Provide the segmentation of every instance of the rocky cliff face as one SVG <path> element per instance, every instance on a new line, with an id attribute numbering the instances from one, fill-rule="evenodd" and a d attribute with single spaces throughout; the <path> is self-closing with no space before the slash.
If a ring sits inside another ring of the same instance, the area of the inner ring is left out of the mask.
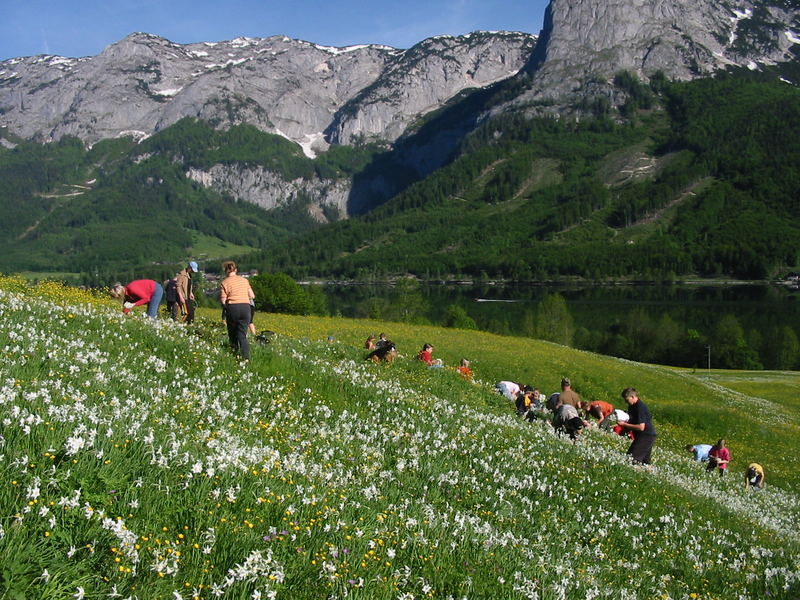
<path id="1" fill-rule="evenodd" d="M 320 223 L 330 221 L 326 214 L 331 214 L 330 208 L 337 209 L 332 213 L 337 216 L 347 215 L 351 186 L 350 180 L 323 180 L 319 179 L 286 181 L 273 172 L 260 167 L 250 167 L 235 165 L 215 165 L 208 170 L 191 169 L 185 174 L 188 178 L 216 191 L 256 205 L 268 210 L 287 205 L 297 201 L 303 202 L 308 213 Z"/>
<path id="2" fill-rule="evenodd" d="M 790 59 L 792 47 L 800 41 L 800 4 L 778 0 L 757 1 L 701 0 L 550 0 L 539 45 L 526 71 L 533 76 L 532 90 L 520 101 L 526 102 L 534 98 L 557 98 L 580 93 L 624 70 L 632 72 L 644 80 L 659 70 L 670 78 L 685 79 L 708 75 L 731 64 L 757 69 L 759 64 L 769 64 Z"/>
<path id="3" fill-rule="evenodd" d="M 109 47 L 98 56 L 78 59 L 48 56 L 13 59 L 0 63 L 0 125 L 23 138 L 56 139 L 69 133 L 89 142 L 126 134 L 146 136 L 187 116 L 199 117 L 224 127 L 246 121 L 266 131 L 280 134 L 300 144 L 309 156 L 326 147 L 325 130 L 336 131 L 335 142 L 348 142 L 361 133 L 390 141 L 397 137 L 413 119 L 437 107 L 466 87 L 482 86 L 515 73 L 528 61 L 535 37 L 525 34 L 482 33 L 454 38 L 435 38 L 406 51 L 381 46 L 325 47 L 280 36 L 263 39 L 242 38 L 226 42 L 180 45 L 152 35 L 134 34 Z M 362 98 L 369 106 L 362 109 L 357 98 Z"/>
<path id="4" fill-rule="evenodd" d="M 395 141 L 413 120 L 440 107 L 465 88 L 479 88 L 515 75 L 528 60 L 535 45 L 536 38 L 526 34 L 505 32 L 495 33 L 477 32 L 466 36 L 457 37 L 443 36 L 431 38 L 392 58 L 378 79 L 347 103 L 337 114 L 327 133 L 331 143 L 349 144 L 358 136 Z"/>

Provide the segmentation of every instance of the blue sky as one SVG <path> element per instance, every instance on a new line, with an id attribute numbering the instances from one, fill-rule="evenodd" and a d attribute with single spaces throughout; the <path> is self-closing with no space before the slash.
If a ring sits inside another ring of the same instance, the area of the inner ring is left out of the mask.
<path id="1" fill-rule="evenodd" d="M 98 54 L 107 46 L 136 31 L 159 35 L 177 43 L 226 40 L 241 36 L 264 37 L 280 34 L 324 45 L 339 46 L 374 43 L 406 48 L 423 39 L 438 34 L 462 34 L 477 30 L 509 30 L 539 33 L 548 0 L 409 0 L 402 1 L 308 0 L 86 0 L 0 0 L 0 60 L 21 56 L 48 54 L 76 57 Z"/>

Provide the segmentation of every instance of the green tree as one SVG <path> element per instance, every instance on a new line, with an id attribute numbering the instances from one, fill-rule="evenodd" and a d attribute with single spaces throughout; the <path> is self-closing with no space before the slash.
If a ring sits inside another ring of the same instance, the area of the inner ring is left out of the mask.
<path id="1" fill-rule="evenodd" d="M 723 316 L 716 325 L 711 337 L 712 355 L 712 366 L 717 368 L 738 369 L 759 369 L 763 368 L 756 350 L 748 346 L 744 338 L 744 330 L 734 315 L 727 314 Z"/>
<path id="2" fill-rule="evenodd" d="M 656 357 L 656 326 L 650 316 L 641 308 L 636 308 L 628 313 L 621 326 L 621 332 L 623 336 L 627 341 L 629 345 L 631 354 L 625 357 L 642 362 L 653 362 Z"/>
<path id="3" fill-rule="evenodd" d="M 311 311 L 312 314 L 324 316 L 329 314 L 327 302 L 327 298 L 319 285 L 312 285 L 304 287 L 304 290 L 309 299 Z"/>
<path id="4" fill-rule="evenodd" d="M 528 337 L 536 337 L 536 319 L 534 311 L 526 309 L 520 322 L 519 331 L 520 334 Z"/>
<path id="5" fill-rule="evenodd" d="M 271 312 L 306 315 L 311 313 L 313 308 L 311 299 L 304 289 L 290 277 L 283 273 L 255 275 L 250 280 L 256 299 L 256 309 Z"/>
<path id="6" fill-rule="evenodd" d="M 360 318 L 366 318 L 374 320 L 381 320 L 386 312 L 388 303 L 385 299 L 375 296 L 368 298 L 356 308 L 356 316 Z"/>
<path id="7" fill-rule="evenodd" d="M 774 327 L 770 333 L 769 342 L 765 344 L 764 355 L 764 361 L 766 366 L 771 369 L 786 370 L 794 369 L 797 365 L 800 357 L 800 343 L 794 330 L 788 325 Z"/>
<path id="8" fill-rule="evenodd" d="M 657 362 L 664 364 L 674 364 L 675 359 L 680 359 L 681 349 L 684 345 L 686 337 L 682 327 L 671 318 L 667 313 L 663 313 L 656 327 L 654 343 L 654 355 Z"/>
<path id="9" fill-rule="evenodd" d="M 473 330 L 477 328 L 476 322 L 469 316 L 464 308 L 455 304 L 453 304 L 447 307 L 443 323 L 444 326 L 452 328 Z"/>
<path id="10" fill-rule="evenodd" d="M 428 308 L 428 303 L 422 294 L 420 288 L 420 284 L 418 280 L 410 277 L 406 277 L 399 280 L 397 284 L 397 298 L 393 306 L 394 312 L 398 320 L 411 323 L 422 323 L 427 321 L 425 314 Z"/>
<path id="11" fill-rule="evenodd" d="M 539 338 L 567 346 L 572 346 L 575 330 L 574 320 L 568 309 L 565 299 L 559 294 L 547 294 L 539 304 L 537 308 L 536 331 Z"/>

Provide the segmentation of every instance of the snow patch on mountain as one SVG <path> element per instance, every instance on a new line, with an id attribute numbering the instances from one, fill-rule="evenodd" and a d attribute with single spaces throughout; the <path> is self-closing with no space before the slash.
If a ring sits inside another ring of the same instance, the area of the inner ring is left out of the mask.
<path id="1" fill-rule="evenodd" d="M 748 8 L 743 11 L 736 9 L 733 10 L 734 16 L 729 18 L 732 22 L 732 26 L 728 41 L 729 46 L 733 44 L 736 38 L 736 34 L 738 23 L 742 20 L 752 17 L 752 10 Z"/>
<path id="2" fill-rule="evenodd" d="M 299 142 L 300 147 L 302 148 L 304 153 L 308 158 L 313 159 L 317 157 L 317 154 L 314 148 L 318 148 L 320 144 L 324 144 L 324 134 L 321 132 L 311 134 L 306 134 L 303 140 Z"/>

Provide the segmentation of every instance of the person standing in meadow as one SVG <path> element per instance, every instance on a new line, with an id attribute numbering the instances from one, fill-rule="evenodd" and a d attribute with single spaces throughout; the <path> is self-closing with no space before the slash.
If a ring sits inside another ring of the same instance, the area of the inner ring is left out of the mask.
<path id="1" fill-rule="evenodd" d="M 158 308 L 163 295 L 163 288 L 161 284 L 153 280 L 147 279 L 131 281 L 127 286 L 117 283 L 112 286 L 110 290 L 111 297 L 123 301 L 123 313 L 128 314 L 133 308 L 145 304 L 149 304 L 146 313 L 148 317 L 153 319 L 157 318 Z"/>
<path id="2" fill-rule="evenodd" d="M 179 299 L 176 276 L 168 280 L 164 285 L 164 295 L 167 306 L 167 311 L 173 321 L 177 321 L 179 306 Z"/>
<path id="3" fill-rule="evenodd" d="M 652 422 L 652 417 L 648 407 L 638 396 L 637 390 L 630 386 L 622 391 L 621 395 L 628 405 L 629 421 L 617 423 L 624 429 L 633 432 L 634 439 L 626 453 L 632 456 L 634 463 L 647 465 L 651 464 L 651 455 L 656 436 L 656 431 Z"/>
<path id="4" fill-rule="evenodd" d="M 717 443 L 711 449 L 708 454 L 708 464 L 705 470 L 709 471 L 718 470 L 720 477 L 724 476 L 731 458 L 730 452 L 724 439 L 719 439 Z"/>
<path id="5" fill-rule="evenodd" d="M 250 353 L 247 335 L 251 317 L 251 307 L 250 302 L 255 296 L 248 280 L 238 275 L 237 264 L 232 261 L 225 261 L 222 267 L 227 276 L 220 285 L 220 300 L 225 310 L 225 317 L 230 343 L 234 351 L 238 351 L 244 361 L 249 361 Z"/>
<path id="6" fill-rule="evenodd" d="M 178 287 L 179 300 L 182 304 L 184 311 L 186 324 L 190 324 L 194 321 L 195 307 L 195 297 L 193 291 L 193 285 L 192 274 L 199 271 L 198 264 L 194 261 L 190 261 L 186 267 L 179 272 L 176 276 Z"/>

